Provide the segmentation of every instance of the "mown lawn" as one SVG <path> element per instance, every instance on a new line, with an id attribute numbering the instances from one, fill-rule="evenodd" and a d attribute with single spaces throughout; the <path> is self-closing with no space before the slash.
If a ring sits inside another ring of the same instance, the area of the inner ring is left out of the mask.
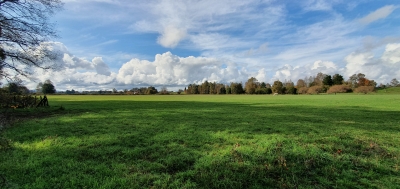
<path id="1" fill-rule="evenodd" d="M 283 96 L 259 95 L 196 95 L 146 96 L 49 96 L 51 107 L 47 109 L 31 110 L 17 110 L 19 114 L 25 115 L 23 120 L 3 132 L 3 138 L 10 139 L 11 149 L 0 149 L 0 174 L 6 178 L 5 184 L 0 183 L 0 187 L 7 188 L 400 188 L 400 95 L 287 95 Z M 41 115 L 36 119 L 24 119 L 32 114 Z"/>

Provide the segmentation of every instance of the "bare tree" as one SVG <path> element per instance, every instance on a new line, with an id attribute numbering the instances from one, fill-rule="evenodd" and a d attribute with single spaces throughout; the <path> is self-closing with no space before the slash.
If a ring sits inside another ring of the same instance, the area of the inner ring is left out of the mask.
<path id="1" fill-rule="evenodd" d="M 54 14 L 55 11 L 61 9 L 63 3 L 59 0 L 0 0 L 0 77 L 4 77 L 9 78 L 14 75 L 21 75 L 26 77 L 30 75 L 32 66 L 33 67 L 48 69 L 52 66 L 47 64 L 56 58 L 58 56 L 49 49 L 45 42 L 56 36 L 53 24 L 49 22 L 49 17 Z"/>
<path id="2" fill-rule="evenodd" d="M 390 84 L 392 85 L 390 86 L 397 87 L 399 85 L 399 81 L 395 78 L 392 79 Z"/>

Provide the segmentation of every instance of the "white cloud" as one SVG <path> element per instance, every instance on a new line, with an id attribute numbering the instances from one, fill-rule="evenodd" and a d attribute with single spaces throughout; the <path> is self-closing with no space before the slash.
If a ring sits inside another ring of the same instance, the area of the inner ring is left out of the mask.
<path id="1" fill-rule="evenodd" d="M 336 2 L 333 0 L 307 0 L 309 1 L 305 1 L 305 5 L 304 9 L 306 10 L 315 11 L 322 11 L 331 10 L 333 5 Z"/>
<path id="2" fill-rule="evenodd" d="M 174 47 L 178 45 L 178 43 L 186 37 L 186 31 L 183 29 L 179 29 L 172 26 L 169 26 L 165 28 L 161 35 L 158 39 L 158 43 L 165 47 L 173 48 Z"/>
<path id="3" fill-rule="evenodd" d="M 199 83 L 206 80 L 227 83 L 229 82 L 247 78 L 248 76 L 245 70 L 238 70 L 235 65 L 235 64 L 223 62 L 215 58 L 195 57 L 190 56 L 185 58 L 179 57 L 169 52 L 156 55 L 154 62 L 150 62 L 146 60 L 133 59 L 122 66 L 119 71 L 117 77 L 118 82 L 126 84 L 149 85 L 186 85 L 192 83 Z"/>
<path id="4" fill-rule="evenodd" d="M 242 43 L 244 44 L 249 43 L 249 39 L 255 41 L 256 35 L 249 35 L 248 39 L 241 39 L 233 37 L 230 31 L 241 31 L 253 33 L 257 33 L 258 37 L 266 32 L 279 28 L 278 24 L 285 15 L 284 10 L 281 5 L 275 5 L 268 0 L 262 1 L 255 0 L 243 1 L 234 1 L 224 0 L 216 1 L 212 0 L 198 1 L 190 0 L 188 1 L 157 1 L 151 6 L 145 6 L 148 10 L 145 18 L 135 22 L 131 27 L 138 32 L 144 32 L 159 33 L 157 42 L 164 47 L 173 48 L 186 39 L 189 39 L 190 44 L 184 44 L 190 49 L 213 50 L 218 50 L 222 48 L 241 48 L 252 47 L 248 45 L 244 46 L 235 44 Z"/>
<path id="5" fill-rule="evenodd" d="M 95 68 L 98 74 L 104 75 L 106 76 L 110 76 L 111 74 L 110 70 L 109 69 L 108 65 L 105 64 L 102 58 L 103 57 L 95 57 L 92 61 L 93 65 Z"/>
<path id="6" fill-rule="evenodd" d="M 382 60 L 391 64 L 393 64 L 400 63 L 400 43 L 395 43 L 397 44 L 387 44 L 385 51 L 382 57 Z"/>
<path id="7" fill-rule="evenodd" d="M 371 13 L 364 17 L 359 20 L 361 23 L 366 25 L 371 23 L 380 19 L 383 19 L 390 15 L 397 7 L 396 7 L 392 5 L 387 5 Z"/>
<path id="8" fill-rule="evenodd" d="M 312 76 L 316 76 L 319 72 L 326 74 L 332 75 L 337 73 L 341 73 L 341 69 L 338 69 L 337 65 L 333 62 L 327 61 L 317 60 L 319 61 L 316 61 L 312 64 L 307 64 L 303 66 L 298 66 L 294 67 L 291 65 L 287 64 L 280 68 L 275 72 L 275 74 L 270 81 L 272 82 L 275 80 L 285 81 L 286 80 L 290 80 L 296 83 L 298 79 L 303 79 L 306 77 Z"/>

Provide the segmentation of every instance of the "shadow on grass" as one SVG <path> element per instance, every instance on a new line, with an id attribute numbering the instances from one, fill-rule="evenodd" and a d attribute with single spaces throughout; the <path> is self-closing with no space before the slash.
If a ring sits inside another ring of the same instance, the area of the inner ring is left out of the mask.
<path id="1" fill-rule="evenodd" d="M 163 188 L 285 188 L 310 187 L 314 188 L 355 187 L 367 188 L 374 187 L 390 188 L 400 184 L 398 171 L 400 150 L 400 140 L 394 136 L 400 131 L 398 126 L 400 122 L 399 111 L 380 111 L 358 107 L 290 106 L 291 105 L 222 103 L 202 102 L 112 101 L 106 102 L 94 101 L 68 105 L 64 115 L 24 122 L 6 132 L 6 136 L 14 141 L 14 149 L 1 152 L 0 159 L 0 170 L 7 175 L 9 186 L 15 185 L 32 188 L 82 187 L 97 188 L 119 187 L 128 188 L 150 187 Z"/>

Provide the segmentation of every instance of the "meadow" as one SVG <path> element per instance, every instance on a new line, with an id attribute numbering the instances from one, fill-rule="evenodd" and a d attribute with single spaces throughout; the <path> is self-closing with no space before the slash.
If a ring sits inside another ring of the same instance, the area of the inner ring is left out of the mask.
<path id="1" fill-rule="evenodd" d="M 15 110 L 21 120 L 2 132 L 2 137 L 8 139 L 10 148 L 0 149 L 0 173 L 6 180 L 0 186 L 4 188 L 400 188 L 400 95 L 392 93 L 384 94 L 378 93 L 374 95 L 340 94 L 336 95 L 161 95 L 135 96 L 48 96 L 51 108 Z"/>

